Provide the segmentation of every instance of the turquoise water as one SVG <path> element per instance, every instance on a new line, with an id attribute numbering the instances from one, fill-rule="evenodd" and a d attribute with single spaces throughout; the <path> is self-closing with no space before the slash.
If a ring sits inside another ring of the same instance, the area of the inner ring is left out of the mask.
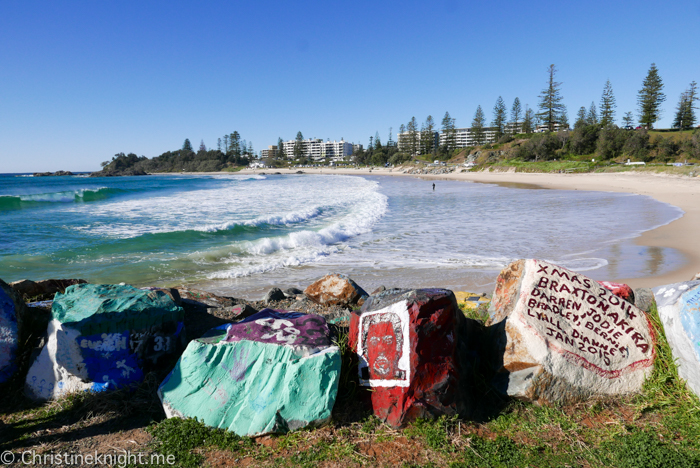
<path id="1" fill-rule="evenodd" d="M 631 240 L 642 232 L 678 218 L 681 210 L 643 196 L 614 193 L 521 189 L 452 181 L 439 181 L 433 193 L 431 181 L 410 178 L 321 175 L 240 175 L 192 176 L 178 175 L 108 178 L 64 177 L 28 177 L 0 174 L 0 279 L 84 278 L 92 282 L 125 282 L 137 285 L 200 285 L 216 292 L 242 296 L 260 296 L 270 285 L 303 287 L 331 270 L 349 274 L 368 290 L 378 286 L 439 286 L 488 292 L 499 270 L 516 258 L 541 258 L 584 273 L 599 280 L 664 273 L 678 267 L 683 260 L 674 249 L 648 249 L 635 246 Z"/>

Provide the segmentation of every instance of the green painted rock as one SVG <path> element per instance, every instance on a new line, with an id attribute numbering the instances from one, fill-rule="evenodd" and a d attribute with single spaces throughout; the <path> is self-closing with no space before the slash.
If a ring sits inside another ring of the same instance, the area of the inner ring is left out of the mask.
<path id="1" fill-rule="evenodd" d="M 276 432 L 285 432 L 308 426 L 320 425 L 328 421 L 336 398 L 341 365 L 339 349 L 331 345 L 328 328 L 324 319 L 319 316 L 266 309 L 236 324 L 227 324 L 212 330 L 203 337 L 190 343 L 173 370 L 160 386 L 158 393 L 168 417 L 195 417 L 210 426 L 227 429 L 241 436 L 253 436 Z"/>
<path id="2" fill-rule="evenodd" d="M 171 356 L 182 349 L 184 334 L 183 326 L 184 312 L 165 291 L 143 291 L 132 286 L 79 284 L 67 288 L 64 294 L 57 294 L 53 303 L 51 317 L 47 331 L 48 341 L 32 365 L 26 377 L 26 389 L 29 396 L 41 400 L 55 398 L 71 392 L 88 390 L 97 391 L 117 388 L 141 381 L 145 371 L 159 364 L 163 358 Z"/>

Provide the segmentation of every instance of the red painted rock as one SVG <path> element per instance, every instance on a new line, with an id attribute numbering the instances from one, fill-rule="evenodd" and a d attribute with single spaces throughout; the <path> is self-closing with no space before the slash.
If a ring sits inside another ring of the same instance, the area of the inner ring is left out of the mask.
<path id="1" fill-rule="evenodd" d="M 345 275 L 337 274 L 329 274 L 307 287 L 304 293 L 311 301 L 321 305 L 335 305 L 346 306 L 356 304 L 362 305 L 368 294 L 352 280 Z"/>
<path id="2" fill-rule="evenodd" d="M 360 312 L 352 312 L 350 324 L 350 346 L 357 354 L 359 362 L 358 371 L 361 386 L 372 387 L 371 398 L 374 415 L 394 427 L 401 427 L 415 419 L 461 413 L 468 404 L 464 382 L 466 375 L 461 359 L 460 340 L 469 335 L 470 322 L 458 309 L 455 297 L 452 291 L 441 289 L 403 290 L 393 289 L 368 298 Z"/>
<path id="3" fill-rule="evenodd" d="M 503 393 L 520 399 L 542 403 L 556 402 L 570 403 L 601 395 L 621 395 L 640 391 L 645 380 L 652 371 L 655 339 L 650 323 L 644 312 L 587 277 L 549 263 L 531 259 L 516 261 L 504 269 L 499 276 L 491 304 L 489 323 L 496 338 L 497 360 L 496 388 Z"/>
<path id="4" fill-rule="evenodd" d="M 635 305 L 635 295 L 631 287 L 626 284 L 604 281 L 599 281 L 598 283 L 610 291 L 615 295 Z"/>

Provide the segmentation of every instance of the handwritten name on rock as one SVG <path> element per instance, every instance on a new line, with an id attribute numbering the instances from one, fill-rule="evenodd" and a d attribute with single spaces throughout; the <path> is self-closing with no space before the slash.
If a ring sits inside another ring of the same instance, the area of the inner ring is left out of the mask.
<path id="1" fill-rule="evenodd" d="M 653 339 L 648 330 L 648 322 L 643 312 L 606 289 L 597 285 L 594 281 L 553 265 L 537 262 L 528 288 L 521 291 L 522 317 L 526 324 L 535 329 L 550 347 L 563 354 L 568 358 L 601 375 L 610 378 L 619 377 L 624 369 L 650 364 L 653 357 Z"/>

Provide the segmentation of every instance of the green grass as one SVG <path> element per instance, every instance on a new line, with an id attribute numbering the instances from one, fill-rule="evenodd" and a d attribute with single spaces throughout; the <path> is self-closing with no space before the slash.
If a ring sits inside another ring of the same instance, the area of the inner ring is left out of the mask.
<path id="1" fill-rule="evenodd" d="M 655 365 L 640 394 L 627 397 L 602 399 L 569 406 L 539 406 L 512 400 L 481 422 L 443 416 L 434 420 L 419 420 L 404 429 L 396 430 L 382 423 L 360 402 L 367 399 L 367 390 L 358 387 L 354 359 L 347 342 L 347 328 L 334 329 L 342 355 L 341 387 L 330 424 L 324 427 L 257 439 L 241 437 L 221 429 L 210 428 L 195 420 L 162 419 L 158 399 L 153 395 L 159 379 L 153 377 L 134 392 L 119 391 L 111 394 L 80 394 L 40 406 L 10 402 L 2 415 L 4 447 L 16 449 L 46 442 L 44 432 L 69 427 L 79 430 L 94 420 L 103 425 L 110 418 L 126 427 L 145 427 L 153 438 L 146 450 L 175 457 L 175 466 L 190 467 L 206 465 L 209 460 L 249 466 L 292 467 L 338 466 L 343 467 L 369 466 L 536 467 L 700 467 L 700 402 L 679 377 L 655 307 L 648 315 L 657 337 Z M 478 386 L 477 404 L 488 404 L 490 391 L 485 382 Z M 484 322 L 487 312 L 483 305 L 480 309 L 464 309 L 465 315 Z"/>

